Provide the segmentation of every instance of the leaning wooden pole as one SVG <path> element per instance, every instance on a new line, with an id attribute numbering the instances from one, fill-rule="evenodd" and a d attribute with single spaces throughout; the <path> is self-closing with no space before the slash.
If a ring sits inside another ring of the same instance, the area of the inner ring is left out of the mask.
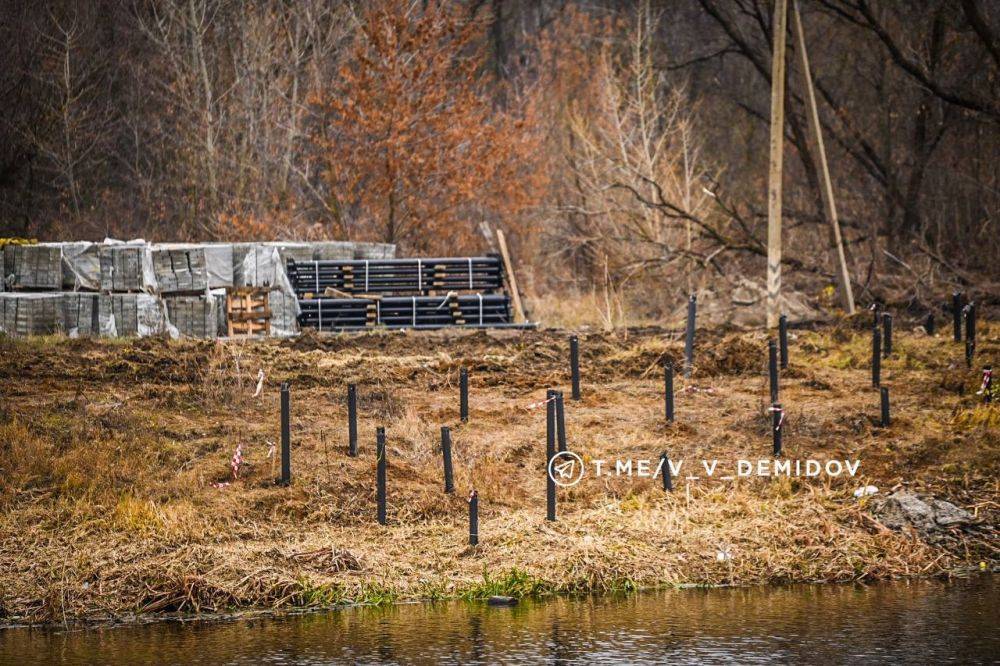
<path id="1" fill-rule="evenodd" d="M 510 289 L 514 310 L 514 321 L 518 323 L 526 322 L 526 318 L 521 299 L 509 252 L 503 231 L 497 228 L 496 234 Z"/>
<path id="2" fill-rule="evenodd" d="M 776 0 L 773 24 L 772 82 L 770 132 L 769 186 L 768 199 L 768 236 L 766 320 L 769 328 L 777 326 L 780 313 L 781 270 L 782 185 L 785 68 L 785 56 L 787 21 L 787 0 Z"/>
<path id="3" fill-rule="evenodd" d="M 831 225 L 837 253 L 837 274 L 840 292 L 841 306 L 850 314 L 855 314 L 855 304 L 848 270 L 839 221 L 820 122 L 800 13 L 798 0 L 793 0 L 793 10 L 795 37 L 800 55 L 802 72 L 805 83 L 809 108 L 809 123 L 818 151 L 822 178 L 821 191 L 826 209 L 827 217 Z"/>

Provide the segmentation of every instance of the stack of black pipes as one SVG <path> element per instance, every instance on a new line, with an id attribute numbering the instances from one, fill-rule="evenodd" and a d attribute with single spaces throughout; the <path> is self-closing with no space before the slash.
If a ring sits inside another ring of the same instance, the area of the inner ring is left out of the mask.
<path id="1" fill-rule="evenodd" d="M 297 262 L 289 260 L 287 266 L 288 275 L 299 298 L 322 295 L 328 287 L 347 294 L 427 295 L 431 292 L 442 292 L 462 290 L 489 293 L 501 290 L 503 285 L 502 262 L 495 256 L 460 258 L 425 258 L 374 260 L 328 260 Z"/>
<path id="2" fill-rule="evenodd" d="M 330 331 L 358 330 L 373 327 L 396 329 L 431 329 L 449 326 L 480 327 L 503 327 L 520 326 L 513 323 L 509 296 L 503 293 L 504 274 L 500 258 L 496 256 L 479 257 L 360 260 L 287 261 L 287 273 L 300 300 L 299 325 Z"/>
<path id="3" fill-rule="evenodd" d="M 300 300 L 300 325 L 314 327 L 323 330 L 337 330 L 378 326 L 390 328 L 437 328 L 445 326 L 490 327 L 511 323 L 509 296 L 497 294 L 472 294 L 474 295 L 394 297 L 386 297 L 377 299 L 355 298 L 317 298 Z"/>

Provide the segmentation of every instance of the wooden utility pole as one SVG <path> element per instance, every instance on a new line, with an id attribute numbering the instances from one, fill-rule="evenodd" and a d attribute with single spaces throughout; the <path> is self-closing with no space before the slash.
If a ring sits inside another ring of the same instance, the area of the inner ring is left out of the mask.
<path id="1" fill-rule="evenodd" d="M 787 0 L 776 0 L 773 24 L 772 78 L 768 210 L 767 305 L 767 328 L 777 327 L 780 311 L 781 271 L 782 182 L 785 69 L 785 57 L 787 22 Z"/>
<path id="2" fill-rule="evenodd" d="M 837 254 L 837 274 L 840 291 L 840 299 L 843 309 L 850 314 L 855 314 L 855 304 L 848 270 L 839 221 L 820 122 L 800 13 L 798 0 L 793 0 L 793 11 L 795 36 L 801 57 L 802 72 L 806 86 L 809 109 L 809 122 L 817 147 L 821 170 L 821 193 L 826 209 L 827 216 L 832 228 Z"/>

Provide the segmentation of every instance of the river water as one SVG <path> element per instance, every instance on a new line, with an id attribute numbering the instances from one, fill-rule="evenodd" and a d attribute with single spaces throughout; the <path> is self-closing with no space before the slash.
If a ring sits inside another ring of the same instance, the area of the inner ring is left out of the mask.
<path id="1" fill-rule="evenodd" d="M 401 605 L 385 608 L 355 608 L 277 618 L 245 618 L 221 622 L 163 622 L 140 626 L 78 630 L 0 629 L 0 663 L 128 663 L 199 664 L 452 663 L 733 663 L 1000 663 L 1000 579 L 986 576 L 952 582 L 924 581 L 857 586 L 801 586 L 699 590 L 673 590 L 618 597 L 561 598 L 503 608 L 457 602 Z"/>

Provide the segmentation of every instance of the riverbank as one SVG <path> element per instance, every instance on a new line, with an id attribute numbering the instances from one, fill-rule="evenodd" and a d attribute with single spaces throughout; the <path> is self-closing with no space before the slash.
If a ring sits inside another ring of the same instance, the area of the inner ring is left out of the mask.
<path id="1" fill-rule="evenodd" d="M 879 395 L 871 386 L 869 317 L 792 335 L 790 367 L 782 375 L 784 454 L 789 460 L 860 461 L 857 476 L 740 477 L 736 463 L 771 457 L 765 341 L 763 334 L 699 330 L 695 375 L 677 379 L 676 424 L 664 427 L 661 362 L 681 359 L 682 340 L 661 330 L 581 334 L 583 401 L 565 406 L 569 446 L 586 460 L 657 459 L 663 450 L 685 465 L 671 495 L 663 492 L 660 478 L 594 475 L 559 493 L 559 521 L 545 521 L 544 409 L 534 408 L 549 387 L 568 388 L 566 333 L 556 331 L 303 337 L 294 340 L 243 343 L 0 339 L 0 462 L 0 623 L 104 620 L 130 615 L 326 606 L 338 603 L 624 590 L 658 586 L 846 581 L 936 575 L 964 567 L 995 567 L 1000 461 L 1000 407 L 980 405 L 978 368 L 965 368 L 964 346 L 897 325 L 892 358 L 883 361 L 883 383 L 892 391 L 893 423 L 887 430 L 877 427 Z M 975 516 L 975 525 L 927 531 L 886 527 L 871 505 L 894 488 L 949 501 Z M 279 488 L 271 443 L 278 443 L 278 384 L 292 382 L 293 485 Z M 374 427 L 388 428 L 389 525 L 375 523 Z M 346 384 L 359 384 L 360 456 L 346 456 Z M 457 493 L 444 494 L 438 445 L 440 425 L 452 425 Z M 480 546 L 467 547 L 466 497 L 473 486 L 480 496 Z M 989 321 L 979 327 L 978 362 L 998 358 L 1000 326 Z M 470 421 L 458 423 L 458 370 L 471 371 Z M 717 459 L 721 476 L 695 475 L 693 469 Z M 879 496 L 857 499 L 853 492 L 866 484 L 879 487 Z M 238 444 L 244 461 L 235 480 L 230 463 Z M 266 375 L 261 396 L 254 397 L 258 369 Z"/>

